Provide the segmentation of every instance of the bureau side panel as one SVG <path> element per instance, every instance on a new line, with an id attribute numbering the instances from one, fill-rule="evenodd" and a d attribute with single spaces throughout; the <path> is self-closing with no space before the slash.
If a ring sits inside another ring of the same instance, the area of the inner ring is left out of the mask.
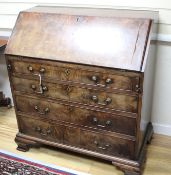
<path id="1" fill-rule="evenodd" d="M 141 113 L 140 130 L 140 143 L 139 147 L 141 147 L 143 141 L 146 128 L 148 123 L 151 122 L 151 111 L 152 107 L 153 91 L 154 79 L 155 67 L 156 49 L 156 45 L 152 40 L 149 47 L 149 53 L 148 51 L 146 66 L 143 74 L 144 74 L 143 88 L 142 105 Z"/>

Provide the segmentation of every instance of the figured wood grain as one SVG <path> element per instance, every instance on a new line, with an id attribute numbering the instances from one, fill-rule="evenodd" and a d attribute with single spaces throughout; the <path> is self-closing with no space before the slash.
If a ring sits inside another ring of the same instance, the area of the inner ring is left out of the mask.
<path id="1" fill-rule="evenodd" d="M 107 155 L 122 157 L 130 159 L 134 158 L 135 146 L 134 142 L 129 140 L 125 140 L 123 139 L 101 134 L 95 133 L 97 132 L 92 132 L 82 131 L 80 137 L 80 144 L 83 148 L 97 152 Z"/>
<path id="2" fill-rule="evenodd" d="M 64 130 L 63 126 L 58 125 L 54 125 L 47 123 L 49 122 L 44 122 L 39 120 L 28 118 L 20 117 L 19 124 L 20 132 L 21 132 L 28 135 L 39 138 L 48 140 L 49 141 L 59 142 L 63 142 L 63 130 Z"/>
<path id="3" fill-rule="evenodd" d="M 46 119 L 51 120 L 49 119 L 56 121 L 60 123 L 61 121 L 72 124 L 77 125 L 80 127 L 86 127 L 111 131 L 118 133 L 134 136 L 136 135 L 136 118 L 124 117 L 126 116 L 108 114 L 104 112 L 98 112 L 94 110 L 91 110 L 79 108 L 72 105 L 63 105 L 59 103 L 52 101 L 54 102 L 47 102 L 46 99 L 34 98 L 30 98 L 22 96 L 16 96 L 16 108 L 18 113 L 27 114 L 31 117 L 32 115 L 32 118 L 36 117 L 40 117 L 40 119 Z M 48 108 L 48 112 L 44 111 Z M 35 107 L 37 107 L 37 110 L 35 110 Z"/>
<path id="4" fill-rule="evenodd" d="M 149 32 L 151 24 L 151 20 L 149 19 L 114 18 L 106 17 L 91 16 L 71 15 L 55 14 L 36 12 L 30 12 L 21 12 L 19 16 L 13 32 L 8 43 L 6 50 L 6 54 L 26 56 L 54 60 L 62 60 L 66 62 L 81 63 L 89 65 L 103 66 L 107 67 L 127 69 L 130 70 L 141 71 L 142 63 L 143 65 L 144 54 L 146 50 L 146 43 L 149 38 Z"/>
<path id="5" fill-rule="evenodd" d="M 133 96 L 129 95 L 119 94 L 108 92 L 91 89 L 84 88 L 80 88 L 72 85 L 64 84 L 54 84 L 43 81 L 43 83 L 42 81 L 43 86 L 47 88 L 47 90 L 43 92 L 42 96 L 55 99 L 68 100 L 72 102 L 74 102 L 91 105 L 97 106 L 101 106 L 103 108 L 108 108 L 114 110 L 126 111 L 136 113 L 137 111 L 138 99 L 136 95 Z M 17 91 L 26 93 L 34 95 L 37 95 L 39 91 L 39 80 L 31 80 L 15 77 L 13 77 L 12 80 L 14 90 Z M 109 104 L 105 102 L 109 97 L 112 100 Z M 93 97 L 97 97 L 97 101 L 93 101 Z M 32 89 L 33 84 L 35 87 L 35 89 Z"/>
<path id="6" fill-rule="evenodd" d="M 68 128 L 65 124 L 55 123 L 49 120 L 42 120 L 31 118 L 25 117 L 21 115 L 18 116 L 19 120 L 19 132 L 29 136 L 35 137 L 36 139 L 40 139 L 56 143 L 60 143 L 70 145 L 74 145 L 78 147 L 76 148 L 81 148 L 99 153 L 100 153 L 112 156 L 111 155 L 127 158 L 133 158 L 135 150 L 134 145 L 134 141 L 132 140 L 124 139 L 115 135 L 110 134 L 102 135 L 101 133 L 97 132 L 93 132 L 90 130 L 85 130 L 82 128 L 70 126 Z"/>
<path id="7" fill-rule="evenodd" d="M 53 79 L 53 81 L 72 81 L 72 83 L 79 83 L 87 85 L 87 84 L 105 88 L 109 89 L 111 88 L 115 90 L 120 90 L 129 92 L 136 92 L 137 88 L 135 87 L 140 84 L 139 83 L 142 75 L 136 72 L 127 72 L 122 70 L 112 69 L 105 69 L 101 67 L 97 67 L 81 65 L 77 64 L 71 64 L 59 62 L 54 62 L 46 61 L 46 63 L 42 60 L 36 60 L 35 58 L 31 58 L 16 56 L 8 56 L 8 63 L 11 67 L 11 72 L 12 74 L 23 75 L 27 75 L 34 76 L 34 74 L 40 74 L 43 67 L 44 71 L 41 78 L 45 79 Z M 111 83 L 107 84 L 106 81 L 107 79 L 111 79 Z M 92 77 L 96 77 L 97 81 L 93 81 Z M 31 70 L 28 69 L 31 68 Z"/>
<path id="8" fill-rule="evenodd" d="M 104 174 L 107 175 L 122 175 L 123 173 L 110 164 L 106 162 L 104 162 L 75 154 L 68 154 L 68 152 L 63 151 L 55 149 L 50 149 L 46 147 L 41 147 L 40 149 L 34 148 L 30 149 L 30 151 L 25 153 L 24 152 L 20 152 L 16 150 L 16 145 L 14 141 L 15 136 L 18 129 L 15 115 L 14 110 L 15 109 L 0 108 L 0 125 L 1 123 L 0 132 L 0 136 L 1 140 L 0 149 L 8 151 L 24 157 L 50 164 L 54 164 L 58 166 L 62 166 L 94 175 Z M 143 175 L 170 175 L 171 169 L 171 137 L 162 135 L 155 134 L 151 143 L 148 147 L 147 152 L 147 156 L 146 163 L 144 169 Z"/>

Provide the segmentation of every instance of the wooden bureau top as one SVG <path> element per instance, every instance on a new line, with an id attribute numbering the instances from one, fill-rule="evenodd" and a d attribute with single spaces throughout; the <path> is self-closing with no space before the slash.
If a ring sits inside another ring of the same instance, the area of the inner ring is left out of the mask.
<path id="1" fill-rule="evenodd" d="M 77 63 L 91 65 L 115 68 L 137 71 L 143 71 L 142 69 L 144 62 L 144 58 L 147 51 L 147 44 L 149 40 L 149 33 L 151 29 L 151 19 L 120 17 L 112 16 L 111 13 L 102 15 L 102 9 L 94 10 L 94 12 L 99 12 L 94 14 L 92 8 L 90 15 L 85 14 L 80 10 L 76 10 L 72 11 L 71 8 L 68 8 L 68 14 L 65 7 L 63 11 L 59 8 L 49 7 L 48 8 L 42 7 L 37 7 L 30 10 L 24 11 L 20 13 L 13 31 L 6 48 L 5 54 L 15 55 L 61 61 L 73 63 Z"/>

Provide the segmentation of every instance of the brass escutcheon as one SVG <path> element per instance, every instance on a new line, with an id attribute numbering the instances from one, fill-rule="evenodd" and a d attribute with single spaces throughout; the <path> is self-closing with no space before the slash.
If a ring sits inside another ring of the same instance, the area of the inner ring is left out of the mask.
<path id="1" fill-rule="evenodd" d="M 70 70 L 69 69 L 65 69 L 65 75 L 68 76 L 70 75 Z"/>

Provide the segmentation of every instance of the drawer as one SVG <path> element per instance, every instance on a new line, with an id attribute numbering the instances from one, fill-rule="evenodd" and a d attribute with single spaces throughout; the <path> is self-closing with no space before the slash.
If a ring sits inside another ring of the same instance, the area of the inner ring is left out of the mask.
<path id="1" fill-rule="evenodd" d="M 24 117 L 19 115 L 18 117 L 19 125 L 19 129 L 21 133 L 34 137 L 45 140 L 64 144 L 69 145 L 79 146 L 80 144 L 80 129 L 63 125 L 51 123 L 52 122 L 37 120 L 33 118 Z"/>
<path id="2" fill-rule="evenodd" d="M 136 118 L 132 118 L 118 115 L 114 115 L 102 112 L 93 111 L 89 111 L 87 110 L 86 118 L 87 119 L 82 121 L 82 124 L 85 125 L 90 126 L 88 127 L 104 130 L 119 133 L 128 135 L 132 136 L 136 136 L 136 126 L 137 126 L 136 122 Z M 85 119 L 84 116 L 83 118 Z"/>
<path id="3" fill-rule="evenodd" d="M 128 140 L 124 138 L 117 137 L 99 133 L 95 132 L 81 131 L 80 143 L 81 147 L 85 148 L 85 149 L 108 155 L 113 156 L 115 156 L 127 158 L 133 158 L 133 157 L 135 150 L 135 141 L 131 140 Z"/>
<path id="4" fill-rule="evenodd" d="M 134 146 L 135 142 L 133 140 L 117 137 L 119 136 L 108 135 L 96 132 L 92 132 L 88 130 L 84 130 L 79 128 L 58 124 L 55 124 L 48 121 L 43 121 L 18 115 L 19 123 L 19 131 L 24 134 L 40 139 L 57 143 L 79 147 L 88 150 L 112 156 L 117 156 L 121 157 L 132 158 L 134 151 Z"/>
<path id="5" fill-rule="evenodd" d="M 9 58 L 8 62 L 13 73 L 28 74 L 30 75 L 37 74 L 41 73 L 45 78 L 52 78 L 56 80 L 69 81 L 75 82 L 76 83 L 80 83 L 92 85 L 100 87 L 104 87 L 121 90 L 136 92 L 138 92 L 140 84 L 140 77 L 138 73 L 130 72 L 122 72 L 118 70 L 114 70 L 107 68 L 100 68 L 91 66 L 87 66 L 71 64 L 57 62 L 43 61 L 39 60 L 39 64 L 36 59 L 30 59 L 25 58 L 21 59 L 9 56 L 7 57 Z"/>
<path id="6" fill-rule="evenodd" d="M 46 100 L 28 97 L 20 96 L 16 96 L 16 108 L 18 112 L 20 112 L 31 115 L 32 116 L 38 116 L 42 118 L 66 122 L 81 126 L 97 129 L 109 131 L 134 136 L 136 135 L 136 118 L 134 118 L 111 114 L 103 112 L 98 112 L 94 110 L 90 110 L 81 108 L 58 103 L 50 102 L 46 101 Z"/>
<path id="7" fill-rule="evenodd" d="M 45 139 L 49 141 L 58 142 L 63 142 L 63 133 L 64 127 L 61 125 L 53 125 L 47 122 L 44 122 L 40 120 L 36 120 L 31 118 L 21 117 L 19 117 L 19 129 L 21 133 L 31 136 L 36 137 L 41 139 Z"/>
<path id="8" fill-rule="evenodd" d="M 39 81 L 37 80 L 23 79 L 24 78 L 13 77 L 12 80 L 14 90 L 26 93 L 37 95 L 41 95 L 42 97 L 46 97 L 56 99 L 60 99 L 83 104 L 88 105 L 95 106 L 101 108 L 105 108 L 113 110 L 125 111 L 128 112 L 137 113 L 138 105 L 138 97 L 135 95 L 122 94 L 118 94 L 113 92 L 110 92 L 100 91 L 96 89 L 90 89 L 82 87 L 75 86 L 67 84 L 58 84 L 46 82 L 43 81 L 42 87 L 43 87 L 42 93 L 38 92 L 40 91 Z"/>
<path id="9" fill-rule="evenodd" d="M 31 115 L 32 116 L 38 116 L 43 118 L 46 119 L 58 120 L 63 121 L 70 122 L 70 114 L 72 109 L 73 108 L 68 105 L 64 105 L 56 103 L 49 102 L 46 100 L 35 98 L 20 96 L 16 96 L 16 108 L 18 112 L 20 112 Z"/>

